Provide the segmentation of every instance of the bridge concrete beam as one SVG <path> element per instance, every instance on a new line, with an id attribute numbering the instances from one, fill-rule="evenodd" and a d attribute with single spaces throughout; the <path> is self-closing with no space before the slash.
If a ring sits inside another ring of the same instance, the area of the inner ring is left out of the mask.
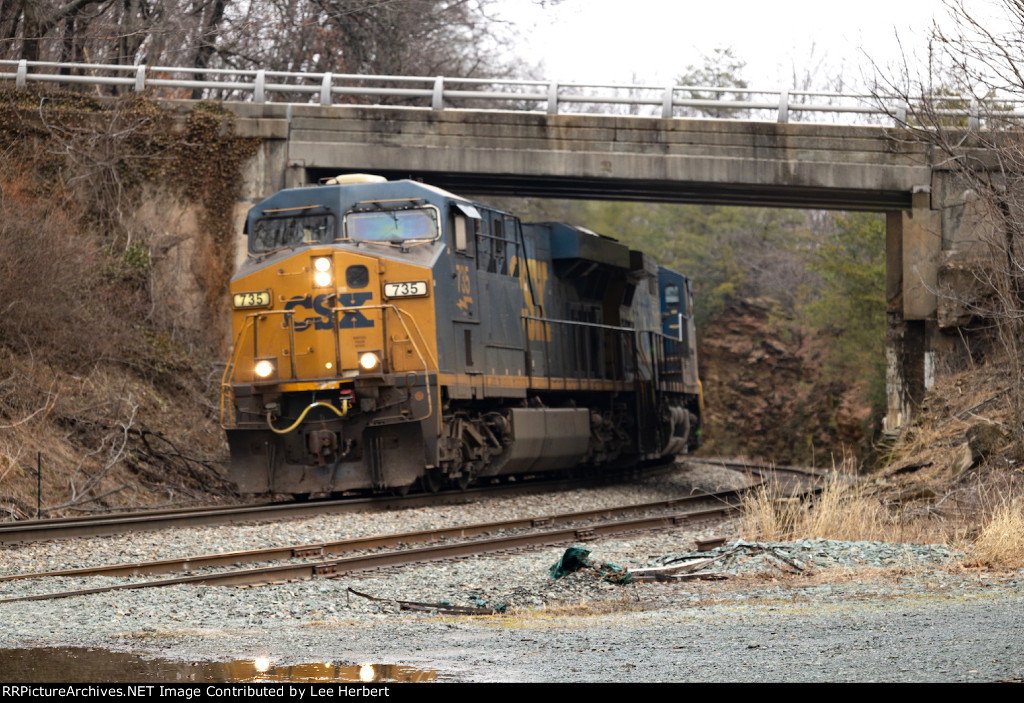
<path id="1" fill-rule="evenodd" d="M 911 189 L 930 180 L 927 151 L 889 138 L 882 128 L 588 115 L 543 115 L 531 113 L 341 107 L 294 106 L 287 118 L 290 127 L 288 159 L 305 167 L 310 179 L 335 172 L 364 171 L 417 177 L 464 192 L 573 197 L 615 197 L 682 202 L 733 202 L 749 205 L 859 209 L 908 208 Z"/>
<path id="2" fill-rule="evenodd" d="M 909 140 L 892 139 L 890 130 L 878 127 L 595 115 L 552 115 L 514 111 L 428 110 L 419 108 L 225 103 L 235 114 L 235 134 L 286 141 L 288 149 L 280 168 L 292 185 L 341 172 L 368 171 L 387 175 L 420 177 L 439 186 L 470 193 L 705 202 L 792 207 L 880 210 L 909 208 L 912 188 L 930 182 L 929 150 Z"/>

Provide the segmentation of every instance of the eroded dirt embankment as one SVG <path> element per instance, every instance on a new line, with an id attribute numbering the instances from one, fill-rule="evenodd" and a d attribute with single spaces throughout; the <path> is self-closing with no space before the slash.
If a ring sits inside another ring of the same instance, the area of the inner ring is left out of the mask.
<path id="1" fill-rule="evenodd" d="M 828 340 L 800 326 L 796 320 L 780 315 L 770 299 L 739 300 L 709 324 L 701 339 L 699 357 L 706 409 L 705 442 L 700 455 L 746 455 L 786 464 L 831 466 L 849 456 L 862 455 L 871 426 L 871 410 L 862 384 L 856 379 L 829 379 L 823 371 L 827 360 Z"/>

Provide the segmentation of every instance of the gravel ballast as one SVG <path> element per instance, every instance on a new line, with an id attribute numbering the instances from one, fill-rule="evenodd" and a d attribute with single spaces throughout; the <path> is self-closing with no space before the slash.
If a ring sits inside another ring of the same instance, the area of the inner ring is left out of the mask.
<path id="1" fill-rule="evenodd" d="M 700 557 L 721 556 L 711 568 L 725 580 L 615 585 L 586 569 L 552 582 L 547 573 L 565 547 L 249 588 L 178 586 L 0 605 L 0 648 L 93 647 L 192 661 L 230 661 L 266 657 L 279 666 L 319 662 L 398 664 L 436 672 L 442 681 L 990 681 L 1024 679 L 1024 572 L 993 573 L 959 566 L 962 556 L 943 546 L 812 540 L 754 545 L 736 541 L 740 525 L 733 519 L 585 543 L 593 559 L 632 568 L 658 566 L 692 556 L 695 540 L 724 535 L 732 541 Z M 264 525 L 168 530 L 157 533 L 2 548 L 0 562 L 2 573 L 19 573 L 353 537 L 661 499 L 700 490 L 734 488 L 739 476 L 726 470 L 692 469 L 631 485 L 549 495 L 483 500 L 469 505 L 338 516 Z M 0 598 L 128 582 L 127 578 L 19 580 L 0 584 Z M 466 618 L 398 609 L 395 600 L 508 608 L 505 615 Z M 350 593 L 351 589 L 384 600 L 369 600 Z"/>

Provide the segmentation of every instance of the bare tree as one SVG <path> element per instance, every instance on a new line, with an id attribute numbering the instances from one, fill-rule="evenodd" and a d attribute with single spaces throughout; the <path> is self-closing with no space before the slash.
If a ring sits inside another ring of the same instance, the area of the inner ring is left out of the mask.
<path id="1" fill-rule="evenodd" d="M 901 137 L 923 142 L 932 148 L 934 162 L 949 175 L 943 193 L 933 193 L 936 204 L 961 223 L 952 242 L 947 242 L 946 265 L 939 271 L 940 325 L 974 326 L 996 342 L 1005 359 L 1001 367 L 1008 377 L 1012 418 L 1006 429 L 1012 437 L 1018 459 L 1024 459 L 1024 225 L 1024 125 L 1010 107 L 1024 100 L 1024 0 L 995 0 L 983 9 L 964 0 L 946 0 L 951 30 L 936 24 L 931 34 L 927 63 L 918 71 L 907 61 L 899 74 L 884 76 L 884 90 L 897 92 L 909 107 Z"/>
<path id="2" fill-rule="evenodd" d="M 445 75 L 476 76 L 503 70 L 494 48 L 511 43 L 512 29 L 490 13 L 497 0 L 198 0 L 0 0 L 0 56 L 33 60 L 84 59 L 91 62 L 169 64 L 203 68 L 217 65 L 275 70 L 402 75 Z M 533 0 L 542 4 L 557 4 L 558 0 Z"/>
<path id="3" fill-rule="evenodd" d="M 201 61 L 213 39 L 224 28 L 221 24 L 226 6 L 232 0 L 0 0 L 0 57 L 44 61 L 111 63 L 125 65 L 172 60 L 188 65 Z"/>

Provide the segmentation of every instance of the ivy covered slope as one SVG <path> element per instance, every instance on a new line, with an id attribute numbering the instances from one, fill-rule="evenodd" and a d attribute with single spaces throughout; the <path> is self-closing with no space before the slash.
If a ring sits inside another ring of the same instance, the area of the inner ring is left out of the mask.
<path id="1" fill-rule="evenodd" d="M 218 472 L 224 456 L 217 398 L 226 324 L 222 303 L 234 263 L 233 219 L 243 166 L 259 143 L 232 137 L 231 119 L 215 105 L 200 104 L 186 116 L 173 114 L 142 98 L 97 99 L 69 92 L 0 91 L 0 302 L 0 516 L 57 515 L 112 507 L 191 502 L 229 494 Z M 41 497 L 37 491 L 37 469 L 42 466 Z"/>

